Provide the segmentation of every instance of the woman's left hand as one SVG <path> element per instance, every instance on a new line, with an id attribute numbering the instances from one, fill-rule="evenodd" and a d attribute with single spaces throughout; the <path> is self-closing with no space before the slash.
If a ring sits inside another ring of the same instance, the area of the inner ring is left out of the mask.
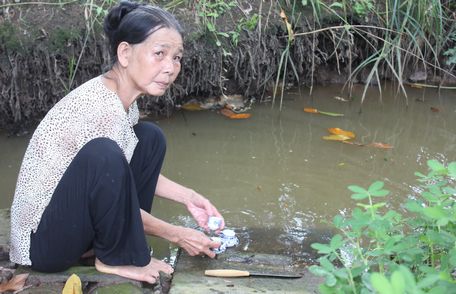
<path id="1" fill-rule="evenodd" d="M 198 225 L 203 228 L 207 231 L 209 231 L 208 225 L 208 221 L 209 217 L 214 216 L 221 218 L 222 222 L 218 230 L 223 230 L 225 224 L 222 216 L 214 206 L 210 202 L 210 201 L 198 193 L 192 190 L 191 195 L 187 198 L 186 206 L 188 210 L 196 221 Z"/>

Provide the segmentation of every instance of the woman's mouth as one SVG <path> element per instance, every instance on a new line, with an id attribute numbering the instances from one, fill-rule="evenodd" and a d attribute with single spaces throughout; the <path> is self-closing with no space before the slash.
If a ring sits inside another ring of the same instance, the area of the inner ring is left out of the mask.
<path id="1" fill-rule="evenodd" d="M 169 86 L 169 82 L 156 82 L 156 83 L 159 87 L 163 89 L 167 89 Z"/>

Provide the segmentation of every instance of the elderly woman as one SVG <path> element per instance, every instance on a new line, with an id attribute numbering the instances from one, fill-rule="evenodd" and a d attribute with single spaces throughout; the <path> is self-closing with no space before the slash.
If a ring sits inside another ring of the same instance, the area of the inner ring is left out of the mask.
<path id="1" fill-rule="evenodd" d="M 170 224 L 150 215 L 154 194 L 184 204 L 200 226 L 207 229 L 207 221 L 210 216 L 222 217 L 215 207 L 204 197 L 193 190 L 173 182 L 160 174 L 166 148 L 165 139 L 160 129 L 152 123 L 138 122 L 137 98 L 144 94 L 162 96 L 176 78 L 180 70 L 183 51 L 183 43 L 180 26 L 173 16 L 160 8 L 123 0 L 109 12 L 104 23 L 104 29 L 109 41 L 113 64 L 109 71 L 84 83 L 59 101 L 48 113 L 35 131 L 25 154 L 19 175 L 11 212 L 11 261 L 23 265 L 30 265 L 34 270 L 46 272 L 62 271 L 77 263 L 81 256 L 88 252 L 95 254 L 95 267 L 100 271 L 151 283 L 155 283 L 160 271 L 172 274 L 172 266 L 151 257 L 145 235 L 155 235 L 175 243 L 192 255 L 204 254 L 210 257 L 216 256 L 212 250 L 221 244 L 213 241 L 200 231 Z"/>

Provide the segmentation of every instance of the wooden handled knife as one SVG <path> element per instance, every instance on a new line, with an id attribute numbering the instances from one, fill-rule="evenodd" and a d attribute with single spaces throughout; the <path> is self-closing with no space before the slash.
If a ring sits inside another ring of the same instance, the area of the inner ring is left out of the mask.
<path id="1" fill-rule="evenodd" d="M 206 270 L 205 273 L 206 276 L 221 277 L 244 277 L 255 276 L 268 277 L 289 278 L 300 278 L 304 275 L 300 274 L 292 273 L 269 273 L 255 272 L 239 270 L 229 269 L 214 269 L 212 270 Z"/>

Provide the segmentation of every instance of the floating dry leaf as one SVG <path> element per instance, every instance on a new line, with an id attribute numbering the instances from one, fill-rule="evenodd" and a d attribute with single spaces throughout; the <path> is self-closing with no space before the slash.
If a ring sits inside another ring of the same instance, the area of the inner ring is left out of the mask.
<path id="1" fill-rule="evenodd" d="M 318 110 L 314 108 L 304 108 L 304 112 L 311 113 L 318 113 Z"/>
<path id="2" fill-rule="evenodd" d="M 353 132 L 344 130 L 339 128 L 329 128 L 328 130 L 331 134 L 338 135 L 342 135 L 348 137 L 352 139 L 355 138 L 355 134 Z"/>
<path id="3" fill-rule="evenodd" d="M 238 113 L 240 114 L 235 114 L 231 116 L 230 115 L 230 119 L 246 119 L 251 117 L 251 114 L 249 113 Z"/>
<path id="4" fill-rule="evenodd" d="M 440 112 L 440 109 L 436 107 L 432 107 L 432 105 L 430 108 L 432 112 Z"/>
<path id="5" fill-rule="evenodd" d="M 1 284 L 0 285 L 0 293 L 2 293 L 8 291 L 18 291 L 23 289 L 25 285 L 25 283 L 29 275 L 29 273 L 23 273 L 25 274 L 21 274 L 13 276 L 10 280 Z"/>
<path id="6" fill-rule="evenodd" d="M 62 291 L 62 294 L 82 294 L 82 284 L 80 279 L 76 274 L 72 274 L 67 280 L 64 287 Z"/>
<path id="7" fill-rule="evenodd" d="M 350 137 L 340 134 L 332 134 L 332 135 L 321 137 L 325 140 L 341 141 L 345 141 L 351 139 Z M 348 142 L 346 143 L 350 143 L 352 142 Z"/>
<path id="8" fill-rule="evenodd" d="M 308 107 L 304 108 L 304 112 L 312 113 L 325 114 L 323 115 L 334 116 L 344 116 L 344 114 L 328 112 L 324 111 L 319 111 L 318 109 L 312 108 L 306 108 Z"/>
<path id="9" fill-rule="evenodd" d="M 251 114 L 249 113 L 236 113 L 231 110 L 225 108 L 220 111 L 222 115 L 223 115 L 231 119 L 246 119 L 251 117 Z"/>

